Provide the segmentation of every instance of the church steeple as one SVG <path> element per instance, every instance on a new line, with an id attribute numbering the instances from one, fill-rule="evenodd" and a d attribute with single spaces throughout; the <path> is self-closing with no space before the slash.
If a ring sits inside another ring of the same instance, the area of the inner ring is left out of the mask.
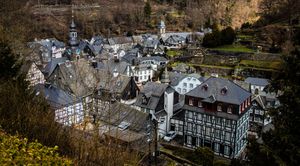
<path id="1" fill-rule="evenodd" d="M 78 37 L 77 32 L 76 25 L 74 21 L 73 8 L 72 9 L 72 19 L 69 29 L 70 27 L 69 32 L 69 46 L 73 49 L 75 49 L 79 44 L 79 42 L 77 38 Z"/>

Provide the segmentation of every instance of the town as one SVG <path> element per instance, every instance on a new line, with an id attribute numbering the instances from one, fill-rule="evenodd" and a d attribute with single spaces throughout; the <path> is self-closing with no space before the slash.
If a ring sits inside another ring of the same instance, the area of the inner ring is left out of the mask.
<path id="1" fill-rule="evenodd" d="M 41 138 L 27 131 L 39 131 L 40 136 L 49 137 L 42 141 L 47 146 L 55 145 L 54 150 L 70 159 L 74 157 L 75 165 L 243 165 L 264 164 L 264 159 L 272 164 L 285 163 L 292 165 L 299 162 L 295 158 L 287 159 L 281 156 L 281 152 L 270 149 L 270 146 L 279 146 L 281 139 L 283 149 L 292 149 L 297 146 L 297 141 L 291 146 L 287 144 L 297 128 L 292 125 L 297 122 L 297 115 L 288 109 L 297 108 L 299 87 L 299 34 L 300 14 L 291 15 L 288 25 L 255 30 L 257 25 L 247 22 L 242 24 L 240 28 L 225 26 L 209 21 L 196 28 L 183 28 L 176 30 L 165 12 L 162 16 L 150 19 L 151 9 L 149 1 L 143 1 L 145 14 L 147 28 L 140 31 L 129 30 L 125 33 L 110 34 L 111 27 L 107 34 L 99 33 L 83 34 L 84 25 L 78 15 L 81 10 L 90 10 L 88 6 L 67 6 L 69 14 L 68 23 L 63 26 L 68 28 L 68 33 L 61 32 L 58 40 L 56 34 L 51 37 L 40 38 L 33 36 L 34 40 L 26 42 L 26 56 L 22 56 L 22 51 L 18 50 L 20 56 L 15 60 L 3 56 L 0 62 L 3 72 L 9 74 L 1 76 L 1 92 L 6 99 L 0 102 L 0 136 L 4 133 L 25 135 L 31 141 Z M 20 104 L 20 106 L 40 112 L 10 114 L 6 109 L 13 110 L 20 107 L 13 102 L 22 103 L 23 100 L 33 104 Z M 10 54 L 11 50 L 0 42 L 1 56 Z M 43 160 L 35 164 L 53 165 L 52 160 Z M 40 14 L 45 6 L 38 4 L 34 11 Z M 100 5 L 90 7 L 97 10 L 101 9 Z M 152 4 L 164 4 L 169 2 L 152 2 Z M 287 117 L 293 118 L 291 122 L 285 121 Z M 35 118 L 25 116 L 37 114 Z M 48 140 L 59 140 L 59 144 Z M 14 119 L 18 119 L 10 123 L 6 122 Z M 256 162 L 256 155 L 260 157 Z M 19 88 L 14 91 L 13 87 Z"/>
<path id="2" fill-rule="evenodd" d="M 20 70 L 26 74 L 26 79 L 36 91 L 36 95 L 42 95 L 47 101 L 55 113 L 55 121 L 66 126 L 71 126 L 87 132 L 93 132 L 96 128 L 103 138 L 109 137 L 131 145 L 137 145 L 142 146 L 156 142 L 167 142 L 176 145 L 190 148 L 205 147 L 211 148 L 215 155 L 231 159 L 243 156 L 248 137 L 259 138 L 261 132 L 270 127 L 272 119 L 267 114 L 268 108 L 274 108 L 280 105 L 275 93 L 268 91 L 269 80 L 265 78 L 249 77 L 242 80 L 218 77 L 218 73 L 212 73 L 208 75 L 198 72 L 190 66 L 182 64 L 169 68 L 172 59 L 165 56 L 167 50 L 177 50 L 194 45 L 193 37 L 202 38 L 207 34 L 212 33 L 212 29 L 205 29 L 201 32 L 168 32 L 163 19 L 158 23 L 156 34 L 144 34 L 129 37 L 125 36 L 106 38 L 99 35 L 91 37 L 91 39 L 80 39 L 75 22 L 75 18 L 73 16 L 69 28 L 69 39 L 68 43 L 59 42 L 55 38 L 36 40 L 27 44 L 29 48 L 36 50 Z"/>

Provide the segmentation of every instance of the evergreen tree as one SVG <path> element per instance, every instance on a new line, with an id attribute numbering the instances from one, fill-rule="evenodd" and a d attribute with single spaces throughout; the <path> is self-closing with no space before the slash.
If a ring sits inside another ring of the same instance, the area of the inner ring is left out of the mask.
<path id="1" fill-rule="evenodd" d="M 149 22 L 151 17 L 151 13 L 152 11 L 151 6 L 149 1 L 148 0 L 145 4 L 144 9 L 144 16 L 147 22 Z"/>
<path id="2" fill-rule="evenodd" d="M 6 80 L 15 77 L 19 71 L 20 67 L 20 64 L 17 63 L 17 56 L 13 54 L 11 49 L 6 42 L 1 41 L 0 44 L 0 80 Z"/>
<path id="3" fill-rule="evenodd" d="M 270 165 L 300 165 L 300 136 L 299 132 L 300 126 L 300 110 L 299 112 L 300 104 L 300 54 L 299 50 L 295 50 L 289 55 L 283 57 L 284 62 L 282 72 L 278 74 L 272 82 L 272 87 L 276 92 L 280 92 L 281 95 L 279 96 L 280 106 L 277 108 L 270 110 L 270 114 L 273 120 L 274 129 L 262 134 L 263 144 L 258 144 L 255 142 L 249 145 L 249 158 L 252 165 L 257 165 L 257 160 L 262 160 L 261 165 L 265 165 L 268 163 L 273 163 Z"/>

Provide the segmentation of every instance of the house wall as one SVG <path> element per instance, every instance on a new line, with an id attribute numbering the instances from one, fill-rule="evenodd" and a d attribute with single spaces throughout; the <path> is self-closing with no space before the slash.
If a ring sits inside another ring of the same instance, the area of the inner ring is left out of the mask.
<path id="1" fill-rule="evenodd" d="M 178 85 L 172 87 L 180 94 L 185 94 L 192 90 L 202 83 L 202 82 L 197 79 L 198 78 L 192 77 L 187 77 L 185 78 L 178 83 Z"/>
<path id="2" fill-rule="evenodd" d="M 67 126 L 70 126 L 74 124 L 78 124 L 82 122 L 83 122 L 84 116 L 83 106 L 81 102 L 68 106 L 64 107 L 60 109 L 55 110 L 55 121 L 57 121 L 57 122 Z"/>
<path id="3" fill-rule="evenodd" d="M 200 106 L 198 102 L 203 99 L 187 96 L 186 95 L 185 104 L 193 107 L 197 107 L 197 109 L 189 110 L 185 110 L 185 117 L 183 123 L 183 127 L 184 145 L 191 148 L 202 147 L 208 147 L 212 149 L 216 155 L 219 155 L 228 158 L 234 158 L 239 156 L 246 146 L 247 140 L 247 133 L 249 129 L 250 105 L 248 102 L 250 98 L 246 99 L 243 103 L 239 105 L 235 105 L 227 103 L 219 102 L 218 101 L 213 104 L 205 103 L 201 102 Z M 180 132 L 178 125 L 183 122 L 177 120 L 172 120 L 173 126 Z M 230 116 L 230 114 L 234 115 L 238 115 L 238 120 Z M 223 112 L 229 115 L 221 114 L 211 113 L 213 112 Z M 205 111 L 194 111 L 200 108 Z M 228 108 L 232 108 L 230 112 L 228 112 Z"/>
<path id="4" fill-rule="evenodd" d="M 45 78 L 43 74 L 37 67 L 34 63 L 33 63 L 28 72 L 26 76 L 26 81 L 29 81 L 30 85 L 30 86 L 34 86 L 38 84 L 44 84 L 45 82 Z"/>

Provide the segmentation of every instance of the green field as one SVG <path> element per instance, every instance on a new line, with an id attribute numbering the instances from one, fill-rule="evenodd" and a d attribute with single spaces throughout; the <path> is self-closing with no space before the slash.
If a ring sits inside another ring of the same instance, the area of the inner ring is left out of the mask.
<path id="1" fill-rule="evenodd" d="M 180 51 L 168 50 L 166 53 L 166 55 L 170 57 L 174 57 L 177 56 L 182 55 L 182 51 Z"/>
<path id="2" fill-rule="evenodd" d="M 269 61 L 258 61 L 246 60 L 242 60 L 239 65 L 241 66 L 252 67 L 257 68 L 272 69 L 279 70 L 281 67 L 282 62 L 278 61 L 271 62 Z"/>
<path id="3" fill-rule="evenodd" d="M 228 52 L 239 52 L 248 53 L 252 53 L 255 51 L 253 50 L 248 48 L 242 45 L 226 45 L 218 47 L 215 48 L 211 48 L 211 50 L 214 50 Z"/>

